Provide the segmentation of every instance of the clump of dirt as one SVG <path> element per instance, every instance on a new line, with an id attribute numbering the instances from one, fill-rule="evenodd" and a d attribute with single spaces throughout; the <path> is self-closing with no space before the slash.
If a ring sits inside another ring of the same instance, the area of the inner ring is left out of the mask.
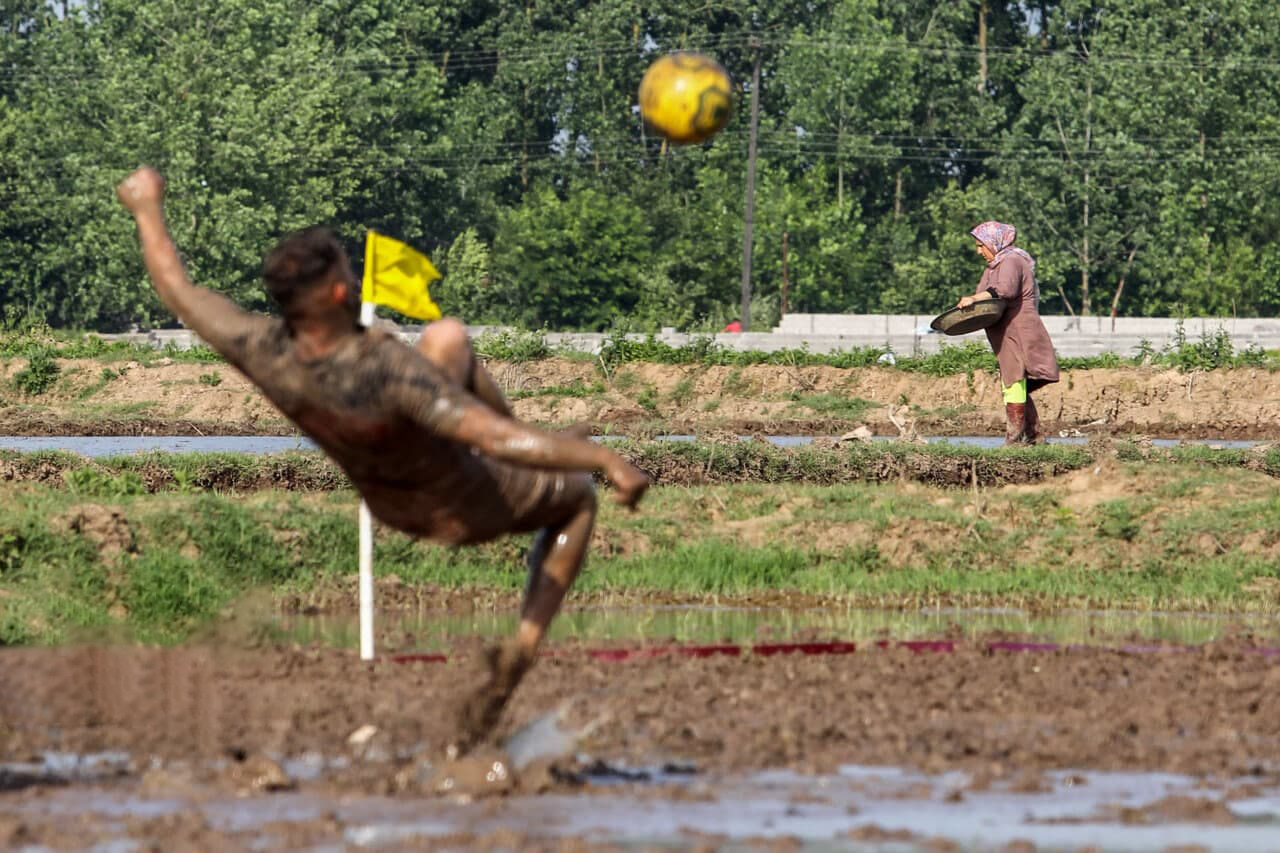
<path id="1" fill-rule="evenodd" d="M 83 504 L 74 508 L 59 520 L 60 524 L 92 541 L 98 548 L 100 556 L 105 563 L 125 553 L 136 553 L 138 548 L 134 532 L 126 517 L 120 510 L 96 504 Z"/>
<path id="2" fill-rule="evenodd" d="M 1210 823 L 1220 825 L 1230 825 L 1240 822 L 1224 801 L 1199 797 L 1169 796 L 1142 807 L 1121 807 L 1116 810 L 1116 818 L 1122 823 L 1145 825 L 1163 825 L 1174 822 Z"/>

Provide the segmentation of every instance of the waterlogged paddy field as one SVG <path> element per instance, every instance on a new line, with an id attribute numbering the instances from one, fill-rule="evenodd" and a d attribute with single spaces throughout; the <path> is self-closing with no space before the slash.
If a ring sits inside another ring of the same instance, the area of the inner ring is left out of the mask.
<path id="1" fill-rule="evenodd" d="M 458 764 L 444 758 L 460 691 L 480 678 L 482 643 L 512 630 L 522 580 L 522 539 L 454 552 L 378 531 L 379 660 L 367 665 L 354 657 L 355 498 L 331 474 L 307 464 L 163 461 L 75 463 L 61 457 L 3 457 L 8 483 L 0 489 L 0 640 L 19 647 L 0 651 L 0 845 L 133 850 L 165 837 L 197 849 L 673 848 L 986 849 L 1012 848 L 1161 850 L 1189 842 L 1210 849 L 1269 849 L 1280 836 L 1280 502 L 1265 454 L 1098 451 L 973 452 L 945 464 L 890 455 L 849 462 L 844 482 L 758 482 L 761 473 L 815 477 L 825 456 L 776 457 L 750 447 L 631 451 L 674 472 L 633 514 L 604 502 L 589 564 L 549 645 L 490 748 Z M 797 641 L 844 653 L 767 655 L 755 650 Z M 684 655 L 686 645 L 735 646 L 735 654 Z M 946 640 L 926 647 L 897 640 Z"/>

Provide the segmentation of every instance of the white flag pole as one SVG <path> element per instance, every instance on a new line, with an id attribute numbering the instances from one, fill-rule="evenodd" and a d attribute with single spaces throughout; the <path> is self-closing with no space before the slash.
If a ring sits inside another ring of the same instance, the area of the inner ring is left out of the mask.
<path id="1" fill-rule="evenodd" d="M 360 652 L 362 660 L 372 660 L 374 656 L 374 594 L 373 571 L 373 531 L 372 516 L 366 503 L 362 498 L 359 505 L 358 521 L 359 539 L 359 609 L 360 631 Z M 375 306 L 373 302 L 362 302 L 360 320 L 361 326 L 368 327 L 373 323 Z"/>

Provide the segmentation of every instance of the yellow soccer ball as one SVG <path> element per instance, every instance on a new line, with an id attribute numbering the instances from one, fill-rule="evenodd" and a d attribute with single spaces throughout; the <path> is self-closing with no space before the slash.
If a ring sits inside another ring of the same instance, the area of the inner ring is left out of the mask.
<path id="1" fill-rule="evenodd" d="M 732 85 L 730 76 L 719 63 L 706 55 L 690 52 L 677 52 L 658 58 L 646 72 L 639 86 L 639 102 L 641 113 L 647 124 L 672 142 L 678 144 L 701 143 L 725 127 L 732 111 Z"/>

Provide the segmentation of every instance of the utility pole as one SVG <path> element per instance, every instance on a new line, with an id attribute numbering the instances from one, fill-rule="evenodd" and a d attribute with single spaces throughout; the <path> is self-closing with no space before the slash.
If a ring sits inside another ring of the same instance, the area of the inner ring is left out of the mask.
<path id="1" fill-rule="evenodd" d="M 762 55 L 759 41 L 753 38 L 750 45 L 755 51 L 751 88 L 751 108 L 744 219 L 743 254 L 741 292 L 741 325 L 743 333 L 750 330 L 750 305 L 752 290 L 752 265 L 757 149 L 757 140 L 759 116 L 759 97 Z"/>
<path id="2" fill-rule="evenodd" d="M 781 288 L 780 311 L 780 319 L 786 315 L 788 311 L 788 288 L 789 284 L 788 269 L 788 257 L 789 235 L 788 231 L 784 230 L 782 235 L 781 258 L 781 273 L 782 277 Z"/>
<path id="3" fill-rule="evenodd" d="M 977 87 L 979 94 L 986 94 L 988 79 L 988 58 L 987 54 L 988 28 L 987 22 L 988 10 L 987 0 L 980 0 L 979 7 L 978 30 L 979 65 L 979 80 Z"/>

